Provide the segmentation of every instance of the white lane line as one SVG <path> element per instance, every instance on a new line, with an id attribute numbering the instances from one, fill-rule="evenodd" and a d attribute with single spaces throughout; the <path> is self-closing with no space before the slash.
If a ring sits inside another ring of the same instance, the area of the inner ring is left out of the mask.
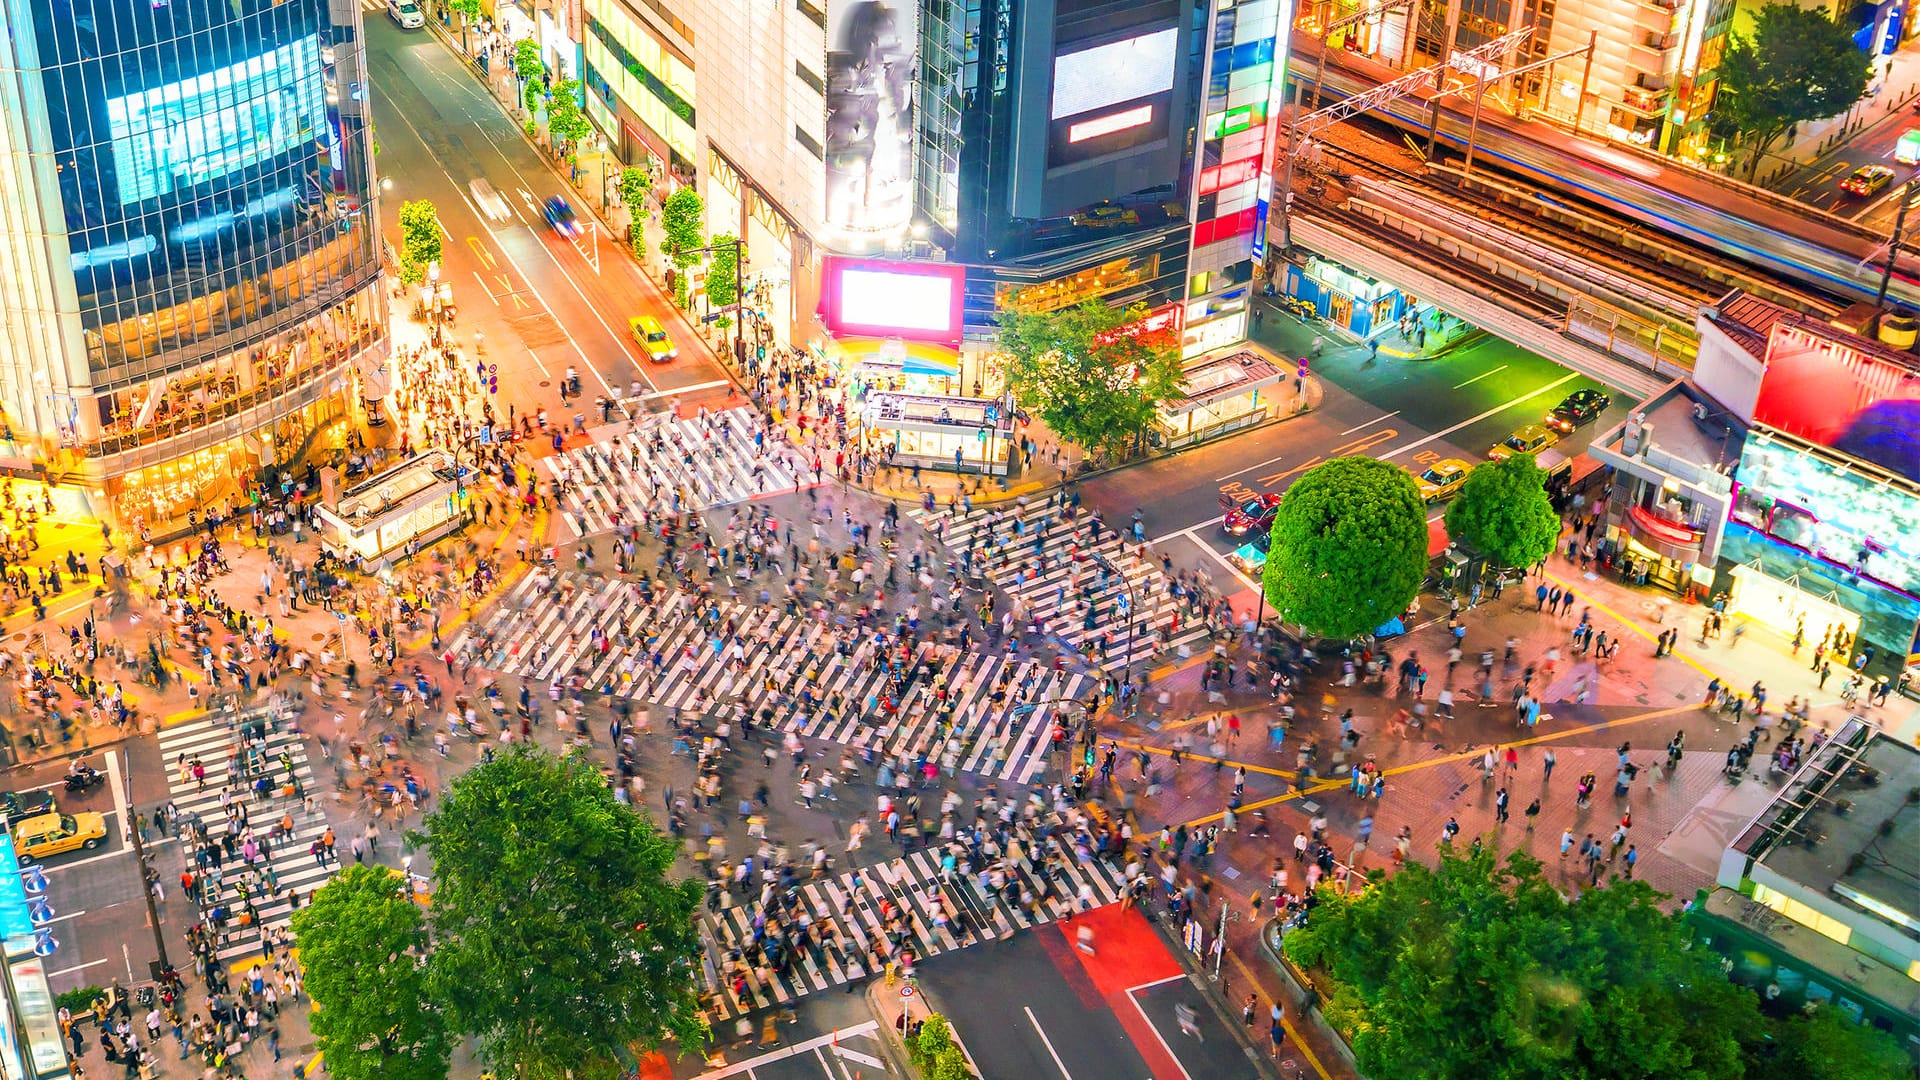
<path id="1" fill-rule="evenodd" d="M 116 851 L 90 857 L 71 862 L 58 865 L 48 865 L 43 862 L 39 864 L 44 873 L 50 874 L 89 865 L 108 859 L 116 858 L 132 854 L 132 849 L 128 847 Z"/>
<path id="2" fill-rule="evenodd" d="M 109 958 L 103 958 L 72 967 L 47 972 L 46 974 L 49 979 L 63 975 L 76 973 L 90 967 L 108 963 Z"/>
<path id="3" fill-rule="evenodd" d="M 120 768 L 118 750 L 108 749 L 103 755 L 107 769 L 108 785 L 111 789 L 114 804 L 121 827 L 123 843 L 130 843 L 132 823 L 130 818 L 126 790 Z"/>
<path id="4" fill-rule="evenodd" d="M 728 380 L 715 380 L 682 386 L 677 386 L 651 392 L 641 395 L 641 400 L 649 400 L 674 395 L 732 386 Z"/>
<path id="5" fill-rule="evenodd" d="M 1130 990 L 1127 995 L 1137 1011 L 1170 1059 L 1180 1071 L 1182 1076 L 1191 1080 L 1191 1074 L 1185 1067 L 1166 1040 L 1158 1027 L 1146 1013 L 1137 996 Z M 1172 978 L 1186 978 L 1183 974 Z"/>
<path id="6" fill-rule="evenodd" d="M 1502 365 L 1453 386 L 1452 389 L 1458 389 L 1463 388 L 1508 368 L 1511 365 L 1503 364 Z"/>
<path id="7" fill-rule="evenodd" d="M 1211 557 L 1238 580 L 1249 588 L 1258 590 L 1258 586 L 1232 563 L 1196 535 L 1190 529 L 1175 536 L 1183 536 L 1190 540 L 1204 552 Z"/>
<path id="8" fill-rule="evenodd" d="M 1022 1006 L 1030 1022 L 1046 1048 L 1053 1061 L 1065 1080 L 1072 1080 L 1071 1075 L 1067 1069 L 1029 1006 Z"/>
<path id="9" fill-rule="evenodd" d="M 1396 410 L 1346 430 L 1340 433 L 1341 438 L 1350 435 L 1388 419 L 1400 415 L 1401 410 Z"/>
<path id="10" fill-rule="evenodd" d="M 44 925 L 49 925 L 74 919 L 86 914 L 88 912 L 84 910 L 64 915 L 61 915 L 48 920 Z"/>
<path id="11" fill-rule="evenodd" d="M 1239 470 L 1214 478 L 1216 483 L 1233 478 L 1278 462 L 1286 455 L 1280 455 Z"/>
<path id="12" fill-rule="evenodd" d="M 859 1063 L 871 1068 L 879 1069 L 884 1068 L 884 1063 L 877 1057 L 854 1050 L 844 1045 L 835 1045 L 832 1049 L 837 1056 Z"/>
<path id="13" fill-rule="evenodd" d="M 878 1021 L 870 1020 L 853 1026 L 839 1029 L 824 1035 L 750 1059 L 734 1063 L 700 1074 L 694 1080 L 719 1080 L 744 1074 L 751 1075 L 753 1068 L 806 1053 L 820 1046 L 830 1045 L 838 1038 L 845 1036 L 870 1035 L 879 1029 Z"/>
<path id="14" fill-rule="evenodd" d="M 1450 427 L 1378 455 L 1379 460 L 1386 460 L 1416 449 L 1445 437 L 1456 431 L 1486 419 L 1535 397 L 1547 393 L 1568 382 L 1580 377 L 1577 373 L 1569 372 L 1562 377 L 1531 392 L 1520 395 Z"/>

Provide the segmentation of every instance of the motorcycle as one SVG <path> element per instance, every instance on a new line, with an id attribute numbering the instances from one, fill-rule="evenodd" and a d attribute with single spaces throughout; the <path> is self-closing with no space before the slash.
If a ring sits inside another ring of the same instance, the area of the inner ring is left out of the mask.
<path id="1" fill-rule="evenodd" d="M 105 783 L 105 775 L 89 767 L 83 767 L 80 771 L 68 773 L 64 780 L 65 791 L 74 794 L 83 794 Z"/>

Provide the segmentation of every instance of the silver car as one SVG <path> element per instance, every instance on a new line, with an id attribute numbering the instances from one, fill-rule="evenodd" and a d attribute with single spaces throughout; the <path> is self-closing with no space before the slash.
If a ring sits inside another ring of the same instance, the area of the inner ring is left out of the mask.
<path id="1" fill-rule="evenodd" d="M 475 179 L 470 182 L 469 191 L 476 207 L 483 215 L 493 222 L 502 223 L 509 221 L 512 217 L 512 212 L 505 198 L 486 179 Z"/>

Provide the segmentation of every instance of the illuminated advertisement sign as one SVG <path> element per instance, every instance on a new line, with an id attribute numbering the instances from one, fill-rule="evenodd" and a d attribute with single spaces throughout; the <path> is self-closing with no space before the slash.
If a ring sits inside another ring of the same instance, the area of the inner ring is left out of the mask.
<path id="1" fill-rule="evenodd" d="M 837 336 L 848 335 L 890 337 L 941 343 L 958 348 L 962 334 L 965 268 L 960 266 L 847 259 L 829 256 L 823 271 L 821 310 L 828 328 Z"/>
<path id="2" fill-rule="evenodd" d="M 66 1049 L 61 1034 L 54 1000 L 50 992 L 44 967 L 38 957 L 11 962 L 10 969 L 15 999 L 22 1025 L 25 1045 L 34 1068 L 42 1076 L 66 1075 L 67 1071 Z"/>
<path id="3" fill-rule="evenodd" d="M 12 833 L 0 833 L 0 937 L 11 943 L 24 939 L 30 942 L 35 934 L 29 911 L 27 893 L 21 877 L 21 869 Z"/>
<path id="4" fill-rule="evenodd" d="M 827 5 L 827 55 L 825 84 L 825 208 L 828 227 L 841 233 L 840 244 L 866 250 L 874 241 L 907 229 L 913 214 L 913 85 L 918 4 L 891 0 L 831 0 Z"/>
<path id="5" fill-rule="evenodd" d="M 1920 371 L 1889 357 L 1864 350 L 1810 328 L 1777 322 L 1769 339 L 1766 364 L 1754 410 L 1755 421 L 1874 464 L 1912 480 L 1920 481 Z"/>
<path id="6" fill-rule="evenodd" d="M 1177 56 L 1178 28 L 1169 28 L 1059 56 L 1055 59 L 1051 120 L 1063 119 L 1167 91 L 1173 86 Z"/>
<path id="7" fill-rule="evenodd" d="M 1103 346 L 1124 338 L 1135 338 L 1145 335 L 1165 332 L 1177 334 L 1184 328 L 1185 308 L 1182 303 L 1174 302 L 1154 310 L 1141 319 L 1125 324 L 1110 331 L 1095 335 L 1092 341 L 1095 346 Z"/>
<path id="8" fill-rule="evenodd" d="M 1154 112 L 1153 106 L 1148 104 L 1070 125 L 1067 138 L 1069 143 L 1077 143 L 1152 123 Z"/>
<path id="9" fill-rule="evenodd" d="M 125 204 L 187 191 L 193 186 L 263 162 L 321 138 L 328 124 L 318 36 L 307 38 L 188 79 L 109 100 L 106 105 L 120 200 Z"/>
<path id="10" fill-rule="evenodd" d="M 1267 110 L 1268 128 L 1262 155 L 1251 254 L 1256 261 L 1264 260 L 1266 252 L 1266 237 L 1276 164 L 1277 132 L 1285 92 L 1287 60 L 1294 0 L 1279 0 L 1275 31 L 1275 53 L 1272 64 Z"/>

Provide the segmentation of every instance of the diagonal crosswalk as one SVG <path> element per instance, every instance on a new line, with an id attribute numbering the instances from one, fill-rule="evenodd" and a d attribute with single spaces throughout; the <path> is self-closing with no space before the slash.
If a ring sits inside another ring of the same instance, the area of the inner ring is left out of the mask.
<path id="1" fill-rule="evenodd" d="M 1157 561 L 1132 555 L 1120 533 L 1103 526 L 1096 535 L 1086 515 L 1070 525 L 1044 503 L 998 511 L 978 511 L 964 515 L 914 508 L 908 515 L 938 538 L 950 550 L 952 564 L 968 574 L 980 569 L 1024 610 L 1026 625 L 1039 625 L 1110 672 L 1153 659 L 1158 651 L 1198 643 L 1209 635 L 1204 619 L 1184 609 L 1171 592 L 1169 579 Z M 1118 573 L 1103 573 L 1102 561 Z"/>
<path id="2" fill-rule="evenodd" d="M 482 628 L 456 641 L 456 648 L 472 648 L 481 667 L 542 683 L 580 671 L 591 689 L 674 709 L 701 710 L 723 704 L 746 709 L 765 725 L 893 758 L 924 753 L 957 769 L 1022 784 L 1036 782 L 1045 768 L 1053 724 L 1079 718 L 1069 704 L 1096 688 L 1090 676 L 1004 655 L 972 653 L 931 642 L 920 643 L 906 662 L 879 652 L 871 633 L 835 627 L 809 615 L 789 613 L 776 606 L 720 602 L 702 619 L 689 593 L 669 591 L 649 604 L 631 581 L 563 571 L 555 589 L 537 574 L 518 583 Z M 939 719 L 951 715 L 956 738 L 942 742 Z"/>
<path id="3" fill-rule="evenodd" d="M 793 489 L 807 473 L 807 463 L 789 447 L 764 445 L 765 427 L 752 409 L 743 406 L 688 418 L 654 416 L 630 433 L 540 460 L 541 467 L 564 484 L 560 517 L 576 537 L 612 530 L 618 519 L 637 520 L 643 508 L 657 498 L 663 509 L 700 510 Z"/>
<path id="4" fill-rule="evenodd" d="M 209 716 L 160 729 L 159 746 L 168 777 L 170 799 L 183 814 L 197 814 L 212 840 L 219 840 L 231 830 L 221 793 L 230 791 L 232 804 L 245 808 L 249 828 L 256 838 L 266 838 L 268 853 L 255 865 L 262 875 L 270 864 L 279 888 L 271 891 L 258 877 L 245 887 L 259 921 L 243 927 L 239 916 L 248 898 L 242 894 L 245 864 L 236 857 L 223 860 L 219 897 L 232 912 L 218 955 L 226 962 L 257 953 L 263 928 L 286 926 L 291 917 L 293 892 L 307 899 L 331 878 L 333 870 L 319 866 L 307 849 L 328 827 L 322 814 L 307 814 L 301 794 L 286 794 L 289 775 L 281 756 L 292 762 L 297 793 L 311 792 L 313 779 L 303 738 L 267 712 L 242 713 L 232 728 L 223 717 Z M 181 775 L 180 760 L 201 762 L 205 770 L 205 785 Z M 251 781 L 263 774 L 272 780 L 272 792 L 262 799 L 253 795 Z M 283 815 L 292 812 L 293 834 L 275 836 Z M 188 864 L 194 865 L 193 850 L 188 847 Z M 202 880 L 210 880 L 210 873 L 199 871 Z M 250 727 L 257 736 L 244 737 Z"/>
<path id="5" fill-rule="evenodd" d="M 709 1007 L 717 1020 L 731 1019 L 757 1008 L 780 1004 L 872 974 L 866 943 L 887 936 L 885 912 L 900 911 L 906 918 L 910 949 L 917 962 L 996 936 L 1051 922 L 1071 913 L 1082 884 L 1090 885 L 1097 906 L 1119 901 L 1125 878 L 1106 861 L 1056 862 L 1052 885 L 1043 888 L 1032 870 L 1015 870 L 1016 884 L 1044 897 L 1032 909 L 987 895 L 962 871 L 942 883 L 939 853 L 924 848 L 895 860 L 798 885 L 798 898 L 816 939 L 826 935 L 833 943 L 816 948 L 794 947 L 783 971 L 749 972 L 743 994 L 736 995 L 733 982 L 723 977 Z M 752 904 L 730 904 L 705 916 L 706 928 L 724 963 L 751 944 L 755 931 Z M 943 902 L 966 923 L 958 933 L 949 916 L 941 913 Z"/>

